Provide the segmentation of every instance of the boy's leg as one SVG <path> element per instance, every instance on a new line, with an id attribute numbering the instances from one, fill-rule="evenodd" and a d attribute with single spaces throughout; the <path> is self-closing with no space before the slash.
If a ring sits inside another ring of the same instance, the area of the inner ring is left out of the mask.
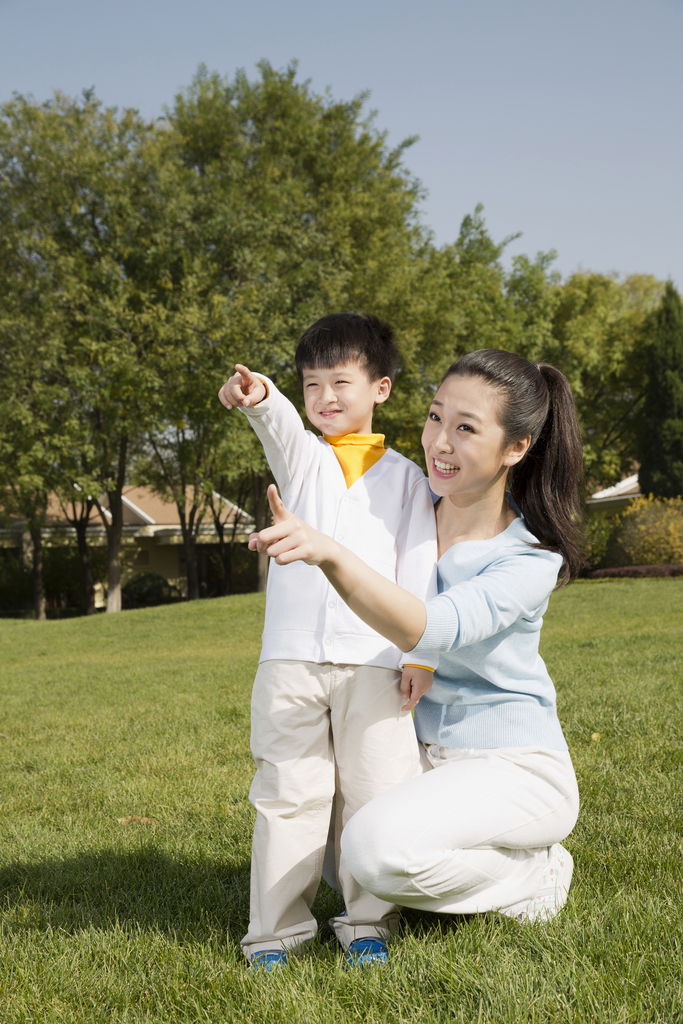
<path id="1" fill-rule="evenodd" d="M 315 936 L 318 926 L 310 911 L 320 880 L 334 789 L 334 767 L 329 722 L 329 691 L 331 666 L 289 661 L 265 661 L 259 666 L 252 696 L 251 748 L 257 768 L 249 797 L 257 812 L 252 848 L 250 926 L 241 948 L 247 957 L 256 950 L 279 949 L 297 945 Z"/>
<path id="2" fill-rule="evenodd" d="M 368 666 L 339 666 L 330 697 L 332 730 L 338 777 L 337 803 L 338 807 L 336 837 L 338 847 L 342 829 L 361 807 L 397 784 L 413 778 L 421 772 L 418 745 L 410 712 L 401 712 L 401 706 L 406 702 L 399 689 L 401 675 L 398 671 Z M 342 945 L 346 948 L 355 939 L 377 936 L 388 941 L 397 930 L 399 914 L 396 906 L 379 899 L 365 890 L 352 876 L 343 856 L 339 853 L 337 873 L 346 904 L 346 916 L 333 918 L 330 923 Z"/>

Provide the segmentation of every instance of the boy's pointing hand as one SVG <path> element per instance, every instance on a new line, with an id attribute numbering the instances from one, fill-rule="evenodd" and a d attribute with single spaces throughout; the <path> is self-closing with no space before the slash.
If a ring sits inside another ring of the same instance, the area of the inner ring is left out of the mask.
<path id="1" fill-rule="evenodd" d="M 235 364 L 236 373 L 227 380 L 218 393 L 219 400 L 228 410 L 235 406 L 246 407 L 253 406 L 263 401 L 267 394 L 266 386 L 261 379 L 257 377 L 245 366 L 241 364 Z"/>

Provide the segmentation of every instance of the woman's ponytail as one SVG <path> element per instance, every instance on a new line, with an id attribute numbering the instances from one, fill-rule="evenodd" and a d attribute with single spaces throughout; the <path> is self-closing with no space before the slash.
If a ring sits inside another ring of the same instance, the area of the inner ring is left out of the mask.
<path id="1" fill-rule="evenodd" d="M 510 470 L 508 484 L 511 495 L 523 516 L 528 529 L 539 541 L 538 547 L 560 552 L 564 559 L 560 585 L 565 585 L 577 576 L 585 562 L 582 552 L 582 512 L 579 496 L 579 484 L 583 470 L 582 445 L 574 399 L 568 380 L 558 369 L 547 363 L 534 364 L 519 356 L 501 350 L 487 349 L 467 354 L 450 367 L 445 376 L 457 375 L 481 378 L 499 391 L 503 400 L 500 419 L 506 446 L 530 435 L 531 444 L 524 458 Z"/>

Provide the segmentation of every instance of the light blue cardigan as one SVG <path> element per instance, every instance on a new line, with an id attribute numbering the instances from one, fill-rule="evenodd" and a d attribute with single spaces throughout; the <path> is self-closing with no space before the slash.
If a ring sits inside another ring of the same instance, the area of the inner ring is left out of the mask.
<path id="1" fill-rule="evenodd" d="M 444 553 L 438 563 L 439 596 L 427 603 L 427 624 L 424 634 L 411 654 L 438 652 L 440 657 L 432 688 L 420 701 L 414 714 L 418 737 L 425 743 L 459 748 L 540 747 L 565 751 L 567 747 L 557 715 L 555 689 L 538 650 L 542 618 L 562 564 L 562 555 L 529 546 L 537 541 L 526 528 L 522 518 L 517 518 L 504 532 L 489 540 L 460 542 Z"/>

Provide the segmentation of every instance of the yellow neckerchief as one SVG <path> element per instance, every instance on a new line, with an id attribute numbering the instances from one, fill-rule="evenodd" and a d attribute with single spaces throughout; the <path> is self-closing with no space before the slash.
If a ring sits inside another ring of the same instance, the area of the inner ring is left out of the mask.
<path id="1" fill-rule="evenodd" d="M 385 434 L 362 434 L 350 433 L 339 437 L 330 437 L 323 434 L 324 439 L 332 446 L 342 469 L 346 484 L 348 489 L 385 454 L 384 440 Z"/>

